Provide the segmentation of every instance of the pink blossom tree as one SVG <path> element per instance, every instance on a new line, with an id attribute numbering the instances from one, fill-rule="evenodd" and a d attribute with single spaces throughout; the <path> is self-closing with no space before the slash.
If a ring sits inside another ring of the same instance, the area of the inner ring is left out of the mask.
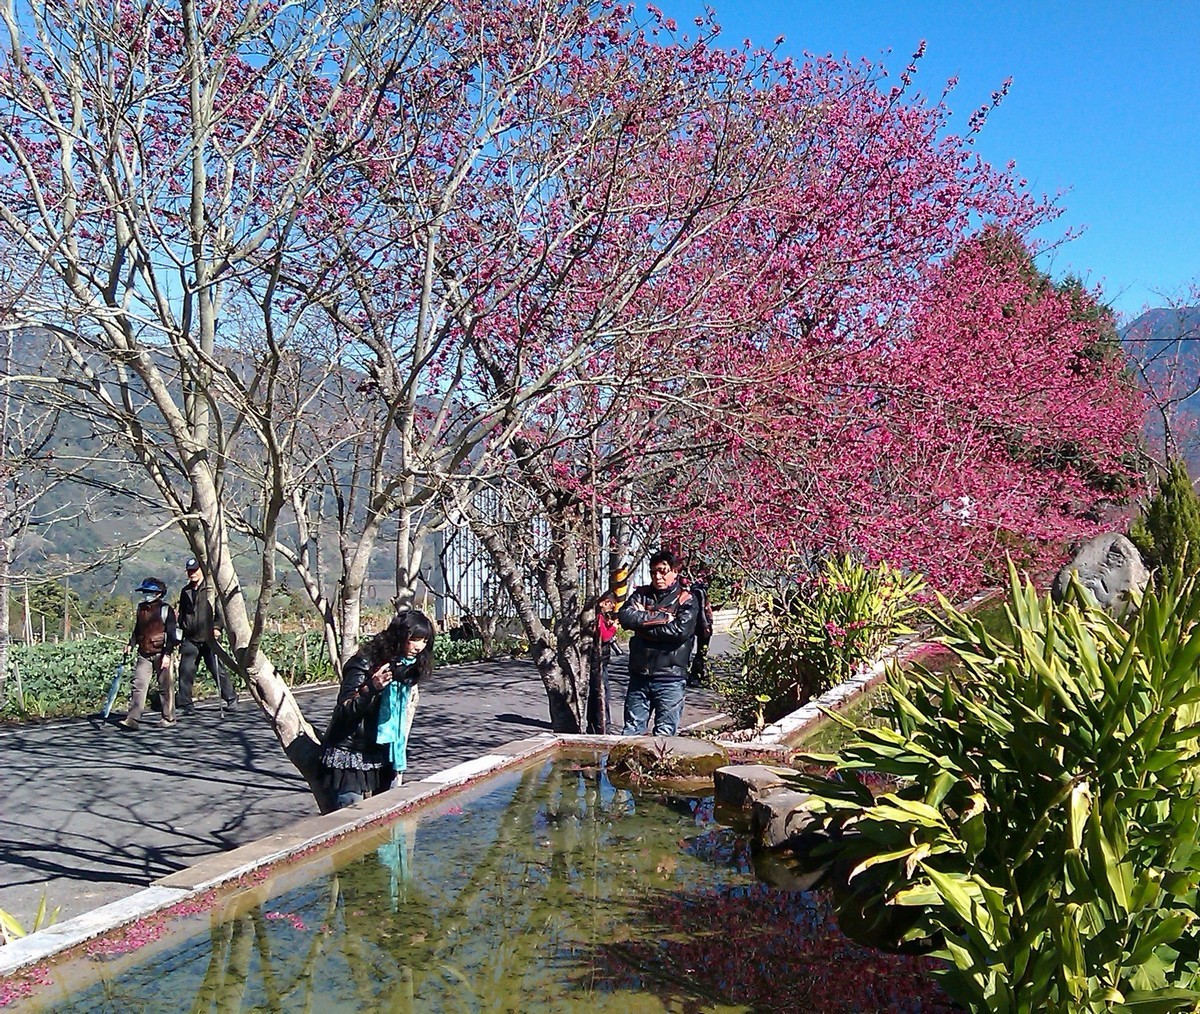
<path id="1" fill-rule="evenodd" d="M 528 636 L 558 730 L 579 729 L 591 604 L 601 584 L 595 534 L 601 515 L 672 519 L 747 562 L 841 542 L 907 562 L 928 558 L 944 535 L 974 546 L 962 560 L 929 564 L 938 576 L 961 581 L 1003 530 L 1049 539 L 1096 503 L 1082 478 L 1053 496 L 1045 490 L 1072 470 L 1047 468 L 1042 452 L 1066 457 L 1073 424 L 1091 423 L 1095 404 L 1060 376 L 1069 361 L 1104 399 L 1110 365 L 1081 357 L 1082 332 L 1058 329 L 1051 296 L 1020 302 L 1018 281 L 972 261 L 970 239 L 987 223 L 1019 235 L 1051 214 L 1012 173 L 983 165 L 969 143 L 987 110 L 951 135 L 946 105 L 912 96 L 912 65 L 892 84 L 881 67 L 824 59 L 798 64 L 749 47 L 720 49 L 710 20 L 688 36 L 656 12 L 640 22 L 629 6 L 454 0 L 355 10 L 215 0 L 28 7 L 6 0 L 0 72 L 0 232 L 26 270 L 17 320 L 53 330 L 73 365 L 61 383 L 107 419 L 208 568 L 226 610 L 234 658 L 283 745 L 315 787 L 317 738 L 260 645 L 280 566 L 293 568 L 324 620 L 334 658 L 355 650 L 367 564 L 387 525 L 397 525 L 397 601 L 410 600 L 427 525 L 462 518 L 485 544 Z M 942 507 L 962 496 L 980 499 L 989 534 L 964 538 Z M 1082 454 L 1106 470 L 1119 426 Z M 1014 313 L 1027 334 L 1006 358 Z M 258 548 L 249 566 L 233 552 L 241 538 Z M 1039 401 L 1021 373 L 1053 383 Z M 483 492 L 502 497 L 500 513 L 480 511 Z M 331 534 L 337 563 L 327 570 L 319 557 Z M 529 539 L 531 518 L 548 537 Z"/>
<path id="2" fill-rule="evenodd" d="M 1136 452 L 1144 405 L 1108 319 L 1093 312 L 1096 297 L 1073 286 L 1056 287 L 1035 269 L 1022 244 L 1010 234 L 989 231 L 923 268 L 918 298 L 900 316 L 857 318 L 858 343 L 848 345 L 829 332 L 808 335 L 816 355 L 790 345 L 782 351 L 801 367 L 747 407 L 738 440 L 739 468 L 724 470 L 709 492 L 723 507 L 705 512 L 714 542 L 739 558 L 764 564 L 846 549 L 920 570 L 945 591 L 976 587 L 1006 551 L 1019 552 L 1033 564 L 1051 562 L 1067 541 L 1096 532 L 1113 507 L 1127 502 L 1140 484 Z M 822 353 L 833 345 L 844 353 L 832 358 Z"/>
<path id="3" fill-rule="evenodd" d="M 975 158 L 967 138 L 947 134 L 947 108 L 909 96 L 910 66 L 894 89 L 880 88 L 878 68 L 819 60 L 800 69 L 757 53 L 758 73 L 771 82 L 769 104 L 743 106 L 756 147 L 728 163 L 773 167 L 757 187 L 721 204 L 721 217 L 687 234 L 673 263 L 646 280 L 608 326 L 621 339 L 589 353 L 587 373 L 546 393 L 538 412 L 486 445 L 508 505 L 497 517 L 475 512 L 460 486 L 458 504 L 490 551 L 515 600 L 548 689 L 555 728 L 575 731 L 587 668 L 589 606 L 604 584 L 597 534 L 603 515 L 649 518 L 668 541 L 706 547 L 745 568 L 793 569 L 805 558 L 838 547 L 920 568 L 949 590 L 981 574 L 1010 540 L 1039 547 L 1087 531 L 1128 474 L 1127 456 L 1140 407 L 1136 391 L 1121 383 L 1118 350 L 1092 354 L 1102 344 L 1074 294 L 1044 292 L 1021 256 L 997 257 L 995 235 L 1018 236 L 1053 213 L 1008 172 L 997 172 Z M 476 327 L 475 338 L 498 386 L 513 377 L 503 341 L 516 334 L 521 349 L 556 346 L 512 311 Z M 604 284 L 559 291 L 575 315 L 554 317 L 574 350 L 587 339 L 586 321 L 610 289 Z M 690 170 L 718 160 L 708 134 L 680 138 L 669 152 Z M 665 164 L 642 180 L 643 203 L 680 182 Z M 540 543 L 512 519 L 538 516 L 552 535 Z M 625 236 L 612 252 L 638 248 Z M 985 222 L 991 241 L 975 240 Z"/>

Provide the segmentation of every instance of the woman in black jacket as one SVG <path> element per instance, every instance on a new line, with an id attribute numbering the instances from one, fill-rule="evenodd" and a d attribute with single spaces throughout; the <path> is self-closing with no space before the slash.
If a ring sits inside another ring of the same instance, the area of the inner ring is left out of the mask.
<path id="1" fill-rule="evenodd" d="M 371 639 L 345 664 L 337 704 L 324 737 L 322 759 L 325 770 L 325 787 L 339 809 L 398 784 L 406 767 L 407 740 L 419 697 L 418 682 L 431 673 L 434 632 L 432 622 L 418 609 L 398 612 L 386 629 Z"/>

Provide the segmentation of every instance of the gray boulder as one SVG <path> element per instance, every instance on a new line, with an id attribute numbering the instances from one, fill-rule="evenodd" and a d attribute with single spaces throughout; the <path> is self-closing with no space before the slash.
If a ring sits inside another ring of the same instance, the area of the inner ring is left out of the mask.
<path id="1" fill-rule="evenodd" d="M 1051 593 L 1055 601 L 1061 602 L 1066 595 L 1072 573 L 1077 574 L 1080 581 L 1100 606 L 1116 616 L 1122 615 L 1134 604 L 1139 601 L 1149 579 L 1149 572 L 1145 566 L 1136 547 L 1124 536 L 1118 533 L 1107 533 L 1089 540 L 1079 547 L 1074 557 L 1060 570 L 1053 583 Z"/>
<path id="2" fill-rule="evenodd" d="M 751 811 L 751 831 L 753 848 L 774 849 L 787 845 L 795 838 L 801 837 L 816 824 L 816 818 L 809 810 L 807 804 L 811 798 L 809 794 L 784 788 L 777 788 L 762 795 L 753 801 Z"/>
<path id="3" fill-rule="evenodd" d="M 714 787 L 716 803 L 746 810 L 760 796 L 785 784 L 785 776 L 800 774 L 792 769 L 755 764 L 721 766 L 714 773 Z"/>

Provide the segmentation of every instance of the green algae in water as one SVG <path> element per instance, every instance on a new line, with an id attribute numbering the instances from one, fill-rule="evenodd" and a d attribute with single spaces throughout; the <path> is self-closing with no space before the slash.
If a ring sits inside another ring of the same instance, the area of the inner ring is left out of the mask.
<path id="1" fill-rule="evenodd" d="M 945 1009 L 926 975 L 930 962 L 869 952 L 837 934 L 826 902 L 818 895 L 774 891 L 754 879 L 747 843 L 713 821 L 712 800 L 614 789 L 601 763 L 560 760 L 498 778 L 476 793 L 358 840 L 336 866 L 316 860 L 319 872 L 264 900 L 254 890 L 233 899 L 206 927 L 190 922 L 141 952 L 98 966 L 101 978 L 68 998 L 45 993 L 33 1009 L 66 1012 L 122 1011 L 522 1011 L 844 1011 Z"/>

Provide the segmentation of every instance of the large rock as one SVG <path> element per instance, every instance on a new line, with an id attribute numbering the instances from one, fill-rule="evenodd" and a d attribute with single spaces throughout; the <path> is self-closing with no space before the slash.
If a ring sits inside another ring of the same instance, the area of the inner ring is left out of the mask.
<path id="1" fill-rule="evenodd" d="M 657 785 L 668 788 L 697 788 L 704 784 L 711 785 L 713 772 L 729 764 L 728 750 L 712 742 L 690 737 L 660 737 L 644 736 L 626 738 L 613 747 L 608 757 L 608 773 L 614 784 L 631 783 Z"/>
<path id="2" fill-rule="evenodd" d="M 799 774 L 794 769 L 755 764 L 721 766 L 714 773 L 715 800 L 719 804 L 747 810 L 755 800 L 766 793 L 785 784 L 785 776 Z"/>
<path id="3" fill-rule="evenodd" d="M 778 788 L 766 793 L 754 801 L 751 810 L 751 825 L 752 843 L 755 848 L 772 849 L 788 845 L 793 839 L 800 838 L 817 820 L 806 805 L 811 798 L 809 794 L 784 788 Z"/>
<path id="4" fill-rule="evenodd" d="M 1100 606 L 1116 616 L 1122 615 L 1135 603 L 1139 601 L 1149 579 L 1149 574 L 1135 546 L 1124 536 L 1118 533 L 1106 533 L 1084 543 L 1069 562 L 1060 570 L 1053 583 L 1051 593 L 1055 601 L 1062 601 L 1066 594 L 1072 573 L 1077 574 L 1080 581 Z"/>

